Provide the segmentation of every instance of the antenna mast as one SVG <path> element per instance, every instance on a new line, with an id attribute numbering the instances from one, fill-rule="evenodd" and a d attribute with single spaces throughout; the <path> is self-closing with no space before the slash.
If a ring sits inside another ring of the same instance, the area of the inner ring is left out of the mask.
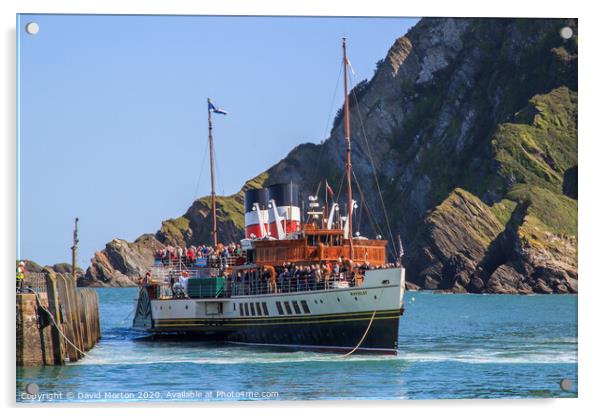
<path id="1" fill-rule="evenodd" d="M 353 206 L 351 182 L 351 148 L 350 135 L 349 112 L 348 85 L 347 76 L 347 67 L 348 63 L 346 49 L 346 39 L 344 36 L 342 45 L 343 47 L 344 69 L 344 84 L 345 102 L 344 106 L 345 114 L 345 131 L 346 149 L 347 163 L 346 168 L 347 172 L 347 185 L 348 201 L 347 205 L 349 230 L 350 257 L 353 261 L 353 230 L 352 223 Z"/>

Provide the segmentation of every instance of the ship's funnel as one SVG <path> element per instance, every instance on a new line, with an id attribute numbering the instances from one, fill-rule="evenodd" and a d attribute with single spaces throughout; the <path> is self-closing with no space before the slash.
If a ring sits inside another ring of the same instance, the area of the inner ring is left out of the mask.
<path id="1" fill-rule="evenodd" d="M 267 235 L 269 231 L 268 226 L 268 189 L 264 188 L 260 189 L 251 189 L 246 191 L 244 196 L 245 204 L 245 238 L 251 238 L 253 234 L 256 238 L 261 238 Z"/>
<path id="2" fill-rule="evenodd" d="M 269 200 L 273 200 L 276 204 L 278 214 L 283 229 L 286 234 L 299 231 L 301 222 L 301 214 L 299 206 L 299 189 L 297 184 L 291 182 L 287 183 L 273 185 L 267 188 L 268 192 Z M 270 214 L 268 216 L 270 234 L 274 237 L 278 237 L 278 229 L 275 216 Z"/>

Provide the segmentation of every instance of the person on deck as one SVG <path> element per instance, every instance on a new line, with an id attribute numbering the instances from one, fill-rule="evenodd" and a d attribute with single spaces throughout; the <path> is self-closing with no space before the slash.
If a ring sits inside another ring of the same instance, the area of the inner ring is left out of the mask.
<path id="1" fill-rule="evenodd" d="M 194 264 L 196 254 L 194 248 L 195 247 L 189 247 L 186 252 L 186 258 L 188 263 L 190 264 Z"/>

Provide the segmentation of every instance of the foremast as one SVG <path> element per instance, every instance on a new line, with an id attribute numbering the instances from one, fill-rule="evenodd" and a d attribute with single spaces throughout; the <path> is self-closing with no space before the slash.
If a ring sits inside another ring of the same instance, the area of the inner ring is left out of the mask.
<path id="1" fill-rule="evenodd" d="M 211 187 L 211 200 L 213 223 L 213 228 L 212 232 L 213 238 L 213 243 L 214 247 L 217 247 L 217 230 L 216 207 L 215 180 L 214 179 L 214 158 L 212 126 L 212 122 L 211 115 L 213 106 L 212 105 L 210 98 L 208 98 L 208 123 L 209 135 L 210 165 Z"/>

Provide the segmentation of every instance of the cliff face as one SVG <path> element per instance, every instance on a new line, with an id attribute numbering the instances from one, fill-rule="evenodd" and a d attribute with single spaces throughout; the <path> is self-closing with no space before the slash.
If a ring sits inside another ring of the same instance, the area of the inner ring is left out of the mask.
<path id="1" fill-rule="evenodd" d="M 424 288 L 476 292 L 577 292 L 577 22 L 569 19 L 424 19 L 394 43 L 385 58 L 378 63 L 373 79 L 359 82 L 350 94 L 353 168 L 357 180 L 353 189 L 362 211 L 355 223 L 365 235 L 403 236 L 408 280 Z M 324 179 L 338 187 L 345 169 L 342 112 L 338 112 L 329 138 L 319 145 L 303 144 L 292 150 L 285 158 L 259 176 L 248 181 L 239 193 L 218 199 L 219 232 L 225 242 L 242 237 L 244 189 L 293 180 L 300 184 L 303 198 Z M 157 244 L 195 244 L 210 240 L 211 220 L 207 197 L 196 200 L 182 217 L 165 221 L 153 238 Z M 140 270 L 123 259 L 138 260 L 113 248 L 114 241 L 95 256 L 85 278 L 110 284 L 114 276 L 133 276 Z M 570 25 L 576 35 L 568 41 L 559 37 L 559 29 Z M 142 243 L 123 243 L 144 257 Z M 375 177 L 381 186 L 383 200 L 378 194 Z"/>

